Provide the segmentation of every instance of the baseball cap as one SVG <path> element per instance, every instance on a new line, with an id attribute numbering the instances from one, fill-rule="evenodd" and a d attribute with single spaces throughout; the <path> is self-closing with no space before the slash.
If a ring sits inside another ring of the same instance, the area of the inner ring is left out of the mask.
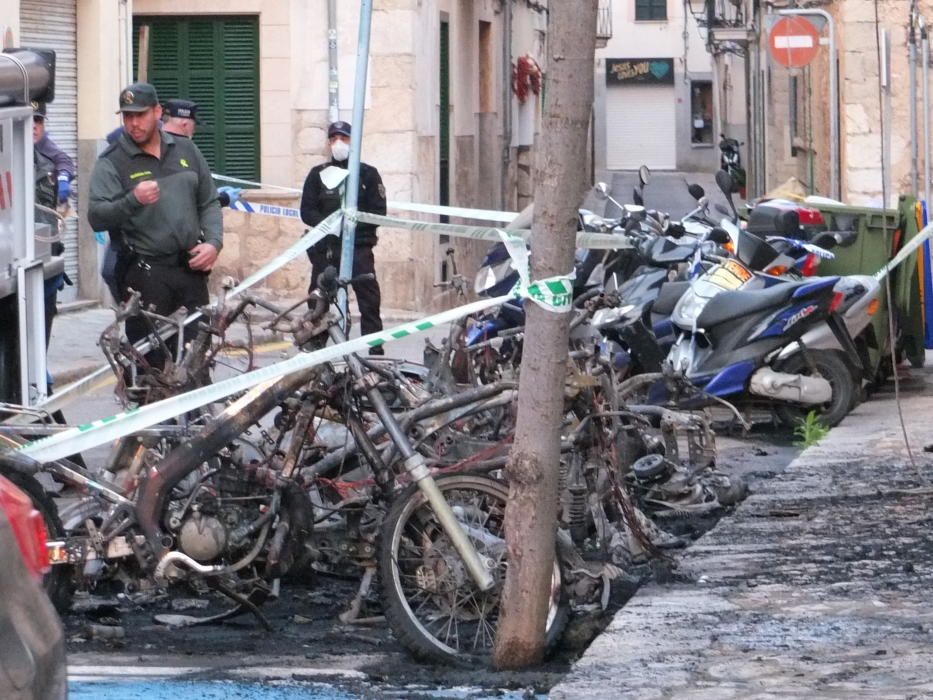
<path id="1" fill-rule="evenodd" d="M 117 113 L 136 113 L 143 112 L 159 104 L 158 96 L 155 87 L 149 83 L 141 82 L 137 82 L 128 86 L 122 90 L 119 96 L 119 103 L 120 107 Z"/>
<path id="2" fill-rule="evenodd" d="M 329 125 L 327 134 L 329 139 L 336 135 L 351 136 L 351 126 L 348 122 L 342 121 L 335 121 Z"/>
<path id="3" fill-rule="evenodd" d="M 34 111 L 33 117 L 38 118 L 43 120 L 47 117 L 46 108 L 46 102 L 34 100 L 30 103 Z"/>
<path id="4" fill-rule="evenodd" d="M 164 109 L 168 116 L 180 118 L 191 119 L 198 124 L 202 122 L 197 118 L 198 104 L 192 101 L 181 99 L 170 99 L 165 102 Z"/>

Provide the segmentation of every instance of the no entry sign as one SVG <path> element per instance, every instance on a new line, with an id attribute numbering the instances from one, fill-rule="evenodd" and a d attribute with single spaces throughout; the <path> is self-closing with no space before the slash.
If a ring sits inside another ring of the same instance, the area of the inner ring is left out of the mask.
<path id="1" fill-rule="evenodd" d="M 789 68 L 799 68 L 808 65 L 815 57 L 819 49 L 819 33 L 812 22 L 802 17 L 791 16 L 780 19 L 773 27 L 770 33 L 769 44 L 769 49 L 772 56 L 778 63 Z"/>

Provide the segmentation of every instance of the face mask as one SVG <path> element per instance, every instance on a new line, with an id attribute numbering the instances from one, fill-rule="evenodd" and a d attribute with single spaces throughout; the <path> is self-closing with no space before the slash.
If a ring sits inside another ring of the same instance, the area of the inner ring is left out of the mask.
<path id="1" fill-rule="evenodd" d="M 332 156 L 335 161 L 346 161 L 349 155 L 350 147 L 348 143 L 341 141 L 335 141 L 331 146 L 331 152 Z"/>

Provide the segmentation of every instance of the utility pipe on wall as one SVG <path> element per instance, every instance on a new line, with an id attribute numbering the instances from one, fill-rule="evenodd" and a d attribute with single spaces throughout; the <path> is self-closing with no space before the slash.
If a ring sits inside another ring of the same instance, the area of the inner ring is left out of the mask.
<path id="1" fill-rule="evenodd" d="M 918 139 L 917 90 L 917 61 L 916 28 L 917 17 L 916 12 L 916 4 L 912 3 L 909 23 L 908 46 L 909 88 L 910 141 L 911 145 L 911 186 L 914 197 L 918 194 L 919 147 Z"/>
<path id="2" fill-rule="evenodd" d="M 925 21 L 921 17 L 919 22 L 921 38 L 921 91 L 923 122 L 923 140 L 924 174 L 922 191 L 926 202 L 930 203 L 931 172 L 930 153 L 931 146 L 930 139 L 929 67 L 930 57 L 929 36 Z"/>
<path id="3" fill-rule="evenodd" d="M 509 209 L 510 202 L 509 175 L 511 156 L 512 126 L 512 94 L 511 90 L 512 80 L 511 42 L 512 32 L 512 0 L 506 0 L 503 19 L 503 53 L 502 57 L 503 65 L 503 102 L 502 106 L 503 120 L 503 150 L 502 159 L 501 206 L 503 210 Z"/>
<path id="4" fill-rule="evenodd" d="M 830 138 L 830 198 L 840 199 L 839 135 L 840 127 L 838 88 L 838 64 L 836 54 L 835 31 L 834 21 L 831 15 L 823 9 L 783 9 L 777 13 L 782 16 L 792 15 L 801 16 L 821 17 L 826 21 L 829 31 L 830 92 L 831 131 Z"/>
<path id="5" fill-rule="evenodd" d="M 338 61 L 337 30 L 337 17 L 336 0 L 328 0 L 327 7 L 328 31 L 327 35 L 328 41 L 328 122 L 332 123 L 339 120 L 339 84 Z"/>

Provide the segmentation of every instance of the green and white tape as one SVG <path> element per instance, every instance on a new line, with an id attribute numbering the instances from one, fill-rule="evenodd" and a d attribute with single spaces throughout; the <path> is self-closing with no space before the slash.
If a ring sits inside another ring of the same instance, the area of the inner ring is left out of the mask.
<path id="1" fill-rule="evenodd" d="M 485 220 L 504 223 L 512 221 L 518 216 L 517 212 L 503 211 L 427 204 L 411 202 L 390 201 L 386 202 L 389 209 L 436 215 L 445 215 L 477 220 Z M 297 208 L 273 207 L 267 205 L 248 203 L 253 211 L 243 208 L 231 207 L 241 211 L 291 218 L 300 218 Z M 274 189 L 294 194 L 303 194 L 301 189 L 276 185 L 272 185 L 216 174 L 212 174 L 213 179 L 220 181 L 252 187 L 259 187 L 265 189 Z"/>
<path id="2" fill-rule="evenodd" d="M 40 462 L 49 462 L 102 445 L 196 409 L 290 373 L 312 367 L 357 352 L 425 331 L 469 314 L 476 313 L 501 304 L 510 299 L 512 294 L 469 304 L 386 330 L 370 334 L 309 353 L 302 353 L 281 362 L 142 407 L 130 410 L 58 433 L 24 445 L 18 451 Z"/>
<path id="3" fill-rule="evenodd" d="M 475 240 L 500 241 L 499 228 L 417 221 L 374 214 L 360 211 L 354 212 L 346 211 L 345 217 L 359 222 L 423 232 L 427 232 Z M 627 249 L 633 246 L 627 235 L 604 234 L 585 232 L 576 232 L 576 246 L 581 248 L 596 249 Z M 519 237 L 527 242 L 531 242 L 531 231 L 527 229 L 506 229 L 509 235 Z"/>
<path id="4" fill-rule="evenodd" d="M 309 248 L 327 236 L 339 234 L 342 213 L 338 211 L 331 214 L 317 226 L 310 230 L 300 239 L 248 276 L 227 293 L 228 299 L 241 293 L 302 254 Z M 75 399 L 90 391 L 102 377 L 109 375 L 113 371 L 109 365 L 104 365 L 86 376 L 61 389 L 37 406 L 38 409 L 51 413 L 62 408 Z M 12 424 L 30 422 L 35 419 L 25 414 L 16 414 L 9 417 L 5 422 Z M 148 352 L 152 345 L 147 341 L 141 341 L 135 347 L 142 353 Z M 187 317 L 184 322 L 186 326 L 200 318 L 202 314 L 195 312 Z"/>
<path id="5" fill-rule="evenodd" d="M 530 256 L 525 241 L 521 238 L 511 235 L 506 230 L 499 230 L 498 233 L 509 254 L 520 277 L 517 287 L 517 294 L 530 299 L 542 308 L 557 313 L 567 313 L 572 307 L 574 274 L 552 277 L 536 282 L 530 281 Z"/>

